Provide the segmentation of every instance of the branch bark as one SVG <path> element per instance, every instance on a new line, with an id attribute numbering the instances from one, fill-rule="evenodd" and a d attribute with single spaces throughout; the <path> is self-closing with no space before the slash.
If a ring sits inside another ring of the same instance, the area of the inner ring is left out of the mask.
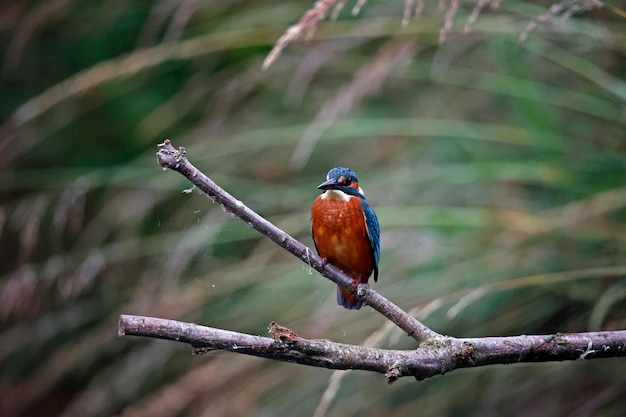
<path id="1" fill-rule="evenodd" d="M 182 322 L 151 317 L 121 315 L 119 325 L 119 334 L 166 339 L 190 344 L 199 355 L 214 350 L 222 350 L 295 363 L 340 370 L 357 369 L 383 373 L 390 384 L 402 376 L 412 376 L 419 380 L 461 368 L 500 364 L 591 359 L 626 356 L 626 330 L 607 332 L 590 332 L 586 333 L 474 338 L 457 338 L 442 335 L 430 329 L 368 286 L 359 284 L 355 295 L 397 325 L 418 342 L 417 349 L 408 351 L 380 349 L 336 343 L 328 340 L 311 340 L 300 337 L 291 330 L 274 322 L 269 326 L 274 338 L 261 337 Z M 352 280 L 336 267 L 325 263 L 308 248 L 250 209 L 195 168 L 186 158 L 184 148 L 175 149 L 167 139 L 157 153 L 157 160 L 162 167 L 172 169 L 182 174 L 216 202 L 330 280 L 348 290 L 352 291 Z"/>
<path id="2" fill-rule="evenodd" d="M 624 356 L 626 352 L 626 331 L 499 337 L 473 338 L 456 338 L 439 336 L 423 343 L 415 350 L 391 350 L 336 343 L 329 340 L 301 338 L 292 331 L 273 322 L 269 330 L 275 338 L 256 336 L 183 322 L 151 317 L 121 315 L 119 325 L 119 335 L 130 335 L 166 339 L 190 344 L 198 355 L 217 350 L 222 350 L 293 363 L 339 370 L 362 370 L 378 372 L 384 374 L 389 384 L 401 377 L 412 376 L 420 380 L 462 368 L 499 364 L 592 359 Z"/>

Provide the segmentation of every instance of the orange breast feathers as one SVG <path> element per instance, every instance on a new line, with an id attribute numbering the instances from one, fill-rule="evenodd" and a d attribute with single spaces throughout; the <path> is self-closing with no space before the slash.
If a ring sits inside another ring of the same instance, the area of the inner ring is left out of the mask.
<path id="1" fill-rule="evenodd" d="M 349 196 L 339 191 L 329 190 L 318 196 L 313 205 L 311 213 L 311 228 L 315 244 L 319 255 L 354 279 L 356 283 L 367 283 L 375 267 L 375 260 L 371 244 L 368 235 L 361 200 L 357 197 Z M 342 289 L 344 296 L 349 295 L 348 300 L 353 307 L 358 301 L 346 291 Z"/>

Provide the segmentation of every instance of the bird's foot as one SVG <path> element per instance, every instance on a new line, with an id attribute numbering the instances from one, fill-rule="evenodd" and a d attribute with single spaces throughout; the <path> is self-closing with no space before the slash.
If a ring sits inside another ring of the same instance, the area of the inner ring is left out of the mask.
<path id="1" fill-rule="evenodd" d="M 357 297 L 357 298 L 362 299 L 367 293 L 369 289 L 370 288 L 368 284 L 366 283 L 357 282 L 354 289 L 353 290 Z"/>
<path id="2" fill-rule="evenodd" d="M 323 271 L 328 263 L 329 263 L 328 258 L 323 257 L 321 258 L 322 260 L 322 269 Z"/>

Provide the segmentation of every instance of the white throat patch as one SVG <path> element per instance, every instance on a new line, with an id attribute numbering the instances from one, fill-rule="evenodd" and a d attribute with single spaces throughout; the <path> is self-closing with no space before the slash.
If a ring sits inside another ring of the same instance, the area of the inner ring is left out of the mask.
<path id="1" fill-rule="evenodd" d="M 338 190 L 334 190 L 330 189 L 332 190 L 328 190 L 322 194 L 322 199 L 334 200 L 338 200 L 344 202 L 348 202 L 350 199 L 350 195 L 347 194 L 342 191 Z"/>

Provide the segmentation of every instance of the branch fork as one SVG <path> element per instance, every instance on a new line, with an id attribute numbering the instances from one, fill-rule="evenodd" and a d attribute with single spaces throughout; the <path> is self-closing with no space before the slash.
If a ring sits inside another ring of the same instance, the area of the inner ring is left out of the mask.
<path id="1" fill-rule="evenodd" d="M 307 247 L 253 211 L 217 185 L 188 161 L 184 147 L 174 148 L 168 139 L 158 147 L 157 160 L 161 167 L 179 172 L 226 210 L 237 216 L 252 228 L 264 235 L 336 284 L 350 291 L 415 339 L 419 346 L 414 350 L 391 350 L 343 344 L 321 339 L 307 339 L 299 336 L 292 330 L 275 322 L 270 323 L 269 330 L 273 338 L 257 336 L 161 318 L 120 315 L 119 334 L 166 339 L 190 344 L 198 355 L 215 350 L 222 350 L 289 362 L 333 369 L 358 369 L 382 373 L 390 384 L 403 376 L 412 376 L 420 380 L 461 368 L 500 364 L 591 359 L 626 356 L 626 330 L 607 332 L 590 332 L 584 333 L 496 337 L 458 338 L 442 335 L 430 329 L 367 285 L 361 284 L 354 288 L 350 277 L 318 256 Z"/>

